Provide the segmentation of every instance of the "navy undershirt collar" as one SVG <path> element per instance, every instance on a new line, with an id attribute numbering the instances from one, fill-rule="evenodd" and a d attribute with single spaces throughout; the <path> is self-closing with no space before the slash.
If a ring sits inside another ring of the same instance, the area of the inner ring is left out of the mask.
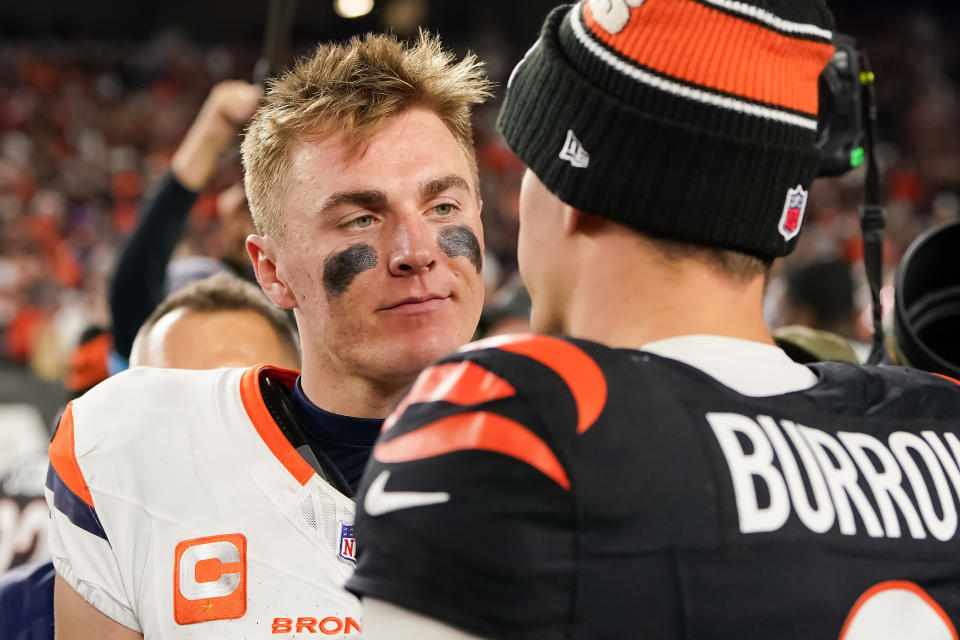
<path id="1" fill-rule="evenodd" d="M 311 446 L 322 451 L 335 464 L 350 486 L 356 490 L 374 443 L 383 425 L 383 419 L 360 418 L 352 417 L 329 412 L 315 405 L 304 393 L 298 376 L 292 396 L 292 400 L 302 420 L 302 427 Z"/>

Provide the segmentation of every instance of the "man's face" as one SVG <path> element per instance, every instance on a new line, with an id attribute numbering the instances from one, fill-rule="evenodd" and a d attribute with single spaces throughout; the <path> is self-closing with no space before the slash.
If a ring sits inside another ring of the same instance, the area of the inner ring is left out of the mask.
<path id="1" fill-rule="evenodd" d="M 310 359 L 319 360 L 328 369 L 383 382 L 408 384 L 428 363 L 450 353 L 469 340 L 475 331 L 483 301 L 482 265 L 483 247 L 480 207 L 468 159 L 442 121 L 430 111 L 415 108 L 389 121 L 358 157 L 349 157 L 344 134 L 313 142 L 302 142 L 293 147 L 283 206 L 285 228 L 282 238 L 275 243 L 276 278 L 290 291 L 285 306 L 295 307 L 303 344 L 305 366 Z"/>
<path id="2" fill-rule="evenodd" d="M 261 362 L 295 370 L 299 365 L 291 349 L 280 337 L 267 319 L 253 310 L 244 309 L 209 311 L 196 311 L 183 307 L 179 307 L 162 316 L 146 331 L 141 331 L 134 343 L 131 356 L 131 366 L 144 366 L 199 370 L 226 367 L 247 367 Z"/>
<path id="3" fill-rule="evenodd" d="M 568 281 L 561 269 L 573 260 L 565 245 L 562 230 L 565 204 L 548 190 L 531 170 L 527 169 L 524 175 L 520 192 L 520 221 L 517 258 L 521 278 L 531 298 L 532 304 L 530 322 L 532 331 L 543 333 L 564 333 L 561 315 L 563 304 L 563 292 Z"/>

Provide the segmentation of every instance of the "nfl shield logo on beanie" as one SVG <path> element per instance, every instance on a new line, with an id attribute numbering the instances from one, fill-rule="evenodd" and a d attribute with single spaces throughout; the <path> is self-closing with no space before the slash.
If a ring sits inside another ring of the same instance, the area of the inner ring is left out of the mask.
<path id="1" fill-rule="evenodd" d="M 804 190 L 801 184 L 788 191 L 782 215 L 779 222 L 779 230 L 784 239 L 788 241 L 795 237 L 799 232 L 801 227 L 808 197 L 808 191 Z"/>

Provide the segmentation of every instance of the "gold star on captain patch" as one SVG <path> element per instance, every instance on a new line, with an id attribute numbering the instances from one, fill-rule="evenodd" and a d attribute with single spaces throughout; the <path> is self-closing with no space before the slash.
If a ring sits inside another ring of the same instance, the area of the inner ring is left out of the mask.
<path id="1" fill-rule="evenodd" d="M 206 612 L 209 612 L 213 607 L 213 605 L 209 603 L 205 603 L 203 606 L 203 607 Z"/>

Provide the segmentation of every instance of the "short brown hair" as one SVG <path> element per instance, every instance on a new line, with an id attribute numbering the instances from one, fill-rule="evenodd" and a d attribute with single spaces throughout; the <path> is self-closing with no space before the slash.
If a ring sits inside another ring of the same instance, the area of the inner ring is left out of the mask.
<path id="1" fill-rule="evenodd" d="M 138 330 L 138 338 L 146 334 L 161 318 L 175 310 L 182 308 L 197 312 L 238 311 L 254 311 L 269 322 L 283 345 L 289 349 L 294 361 L 299 363 L 301 359 L 299 335 L 295 324 L 286 312 L 272 303 L 257 286 L 230 274 L 222 272 L 189 284 L 169 295 L 151 314 Z"/>
<path id="2" fill-rule="evenodd" d="M 662 255 L 669 260 L 693 259 L 713 269 L 734 281 L 742 283 L 760 276 L 766 276 L 773 262 L 773 258 L 763 258 L 738 251 L 690 243 L 654 235 L 643 231 L 641 235 Z"/>
<path id="3" fill-rule="evenodd" d="M 354 36 L 347 44 L 321 43 L 312 57 L 299 61 L 293 69 L 271 83 L 263 103 L 249 123 L 242 145 L 242 158 L 245 171 L 245 186 L 254 223 L 260 234 L 282 235 L 283 221 L 280 206 L 286 174 L 289 167 L 289 152 L 294 143 L 307 139 L 322 139 L 335 131 L 345 131 L 349 137 L 350 150 L 355 153 L 392 117 L 418 106 L 431 110 L 442 120 L 462 148 L 472 167 L 475 187 L 478 182 L 470 116 L 470 106 L 483 102 L 490 94 L 490 86 L 480 61 L 471 53 L 455 64 L 453 54 L 443 49 L 439 39 L 422 30 L 417 41 L 411 47 L 388 35 L 367 34 L 363 39 Z"/>

